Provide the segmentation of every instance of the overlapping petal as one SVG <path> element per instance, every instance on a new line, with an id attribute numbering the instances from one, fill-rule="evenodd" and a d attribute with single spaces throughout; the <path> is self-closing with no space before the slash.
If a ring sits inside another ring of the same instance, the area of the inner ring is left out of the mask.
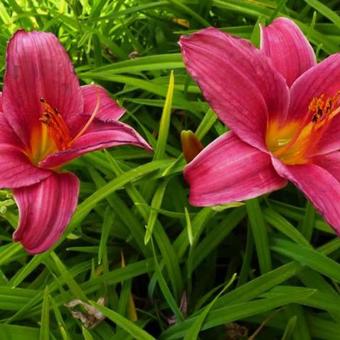
<path id="1" fill-rule="evenodd" d="M 303 192 L 329 224 L 334 228 L 336 232 L 340 235 L 340 183 L 336 177 L 332 173 L 335 168 L 332 164 L 328 172 L 328 169 L 316 164 L 309 164 L 288 166 L 273 157 L 273 165 L 278 173 L 292 182 Z M 325 166 L 326 162 L 322 165 Z"/>
<path id="2" fill-rule="evenodd" d="M 263 53 L 246 41 L 232 37 L 214 28 L 208 28 L 188 36 L 182 36 L 180 41 L 183 57 L 188 71 L 200 86 L 205 97 L 221 120 L 243 140 L 263 150 L 265 149 L 264 142 L 264 137 L 268 116 L 286 115 L 289 97 L 288 88 L 284 78 L 272 68 L 269 61 Z"/>
<path id="3" fill-rule="evenodd" d="M 39 168 L 33 165 L 32 164 L 27 156 L 19 149 L 14 146 L 7 144 L 0 144 L 0 188 L 17 188 L 31 185 L 37 183 L 51 175 L 51 171 L 44 169 Z"/>
<path id="4" fill-rule="evenodd" d="M 68 150 L 55 153 L 50 155 L 40 163 L 40 166 L 46 168 L 53 168 L 61 165 L 88 152 L 105 148 L 122 145 L 130 144 L 150 150 L 152 149 L 149 144 L 131 127 L 118 121 L 109 123 L 105 123 L 98 121 L 94 121 L 86 133 L 76 140 L 72 146 Z"/>
<path id="5" fill-rule="evenodd" d="M 309 42 L 300 29 L 293 21 L 282 17 L 274 20 L 270 25 L 265 27 L 261 26 L 261 50 L 271 59 L 276 70 L 278 70 L 286 79 L 288 86 L 291 86 L 296 79 L 308 69 L 316 64 L 316 57 L 312 47 Z"/>
<path id="6" fill-rule="evenodd" d="M 0 111 L 0 144 L 9 144 L 18 148 L 24 148 L 24 146 L 11 127 L 6 119 L 4 114 Z"/>
<path id="7" fill-rule="evenodd" d="M 13 236 L 14 240 L 20 241 L 28 252 L 32 254 L 40 253 L 47 250 L 57 242 L 67 226 L 76 207 L 78 198 L 79 184 L 77 177 L 70 173 L 54 173 L 45 180 L 35 185 L 14 190 L 14 196 L 19 208 L 20 219 L 18 228 Z"/>
<path id="8" fill-rule="evenodd" d="M 87 115 L 91 115 L 95 109 L 98 99 L 100 104 L 98 112 L 96 115 L 96 119 L 102 120 L 104 122 L 110 122 L 114 121 L 119 120 L 124 113 L 125 113 L 125 109 L 119 106 L 110 96 L 106 90 L 102 87 L 98 85 L 86 85 L 81 87 L 81 91 L 83 96 L 84 104 L 84 110 L 83 114 Z"/>
<path id="9" fill-rule="evenodd" d="M 208 206 L 249 199 L 281 188 L 288 182 L 277 174 L 272 166 L 270 156 L 247 144 L 242 141 L 232 132 L 228 132 L 221 136 L 208 146 L 191 162 L 186 167 L 184 173 L 185 179 L 190 185 L 190 203 L 197 206 Z"/>
<path id="10" fill-rule="evenodd" d="M 31 128 L 39 124 L 39 119 L 41 112 L 41 105 L 39 100 L 42 96 L 47 100 L 50 105 L 58 110 L 66 120 L 74 114 L 79 114 L 83 112 L 83 102 L 79 83 L 70 60 L 62 46 L 54 35 L 50 33 L 40 32 L 26 32 L 21 30 L 16 32 L 10 41 L 7 48 L 6 69 L 3 92 L 3 110 L 6 117 L 16 133 L 25 145 L 29 145 Z"/>
<path id="11" fill-rule="evenodd" d="M 327 170 L 336 180 L 340 182 L 340 152 L 338 151 L 325 155 L 321 155 L 313 158 L 313 163 Z"/>

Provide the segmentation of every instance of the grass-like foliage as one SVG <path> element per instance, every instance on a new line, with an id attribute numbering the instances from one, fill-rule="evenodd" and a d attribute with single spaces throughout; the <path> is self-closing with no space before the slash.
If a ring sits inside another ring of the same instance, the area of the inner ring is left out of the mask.
<path id="1" fill-rule="evenodd" d="M 1 0 L 0 5 L 0 61 L 2 78 L 5 64 L 5 50 L 8 39 L 18 29 L 49 31 L 57 35 L 71 57 L 78 76 L 83 84 L 95 82 L 105 87 L 128 111 L 123 120 L 140 132 L 154 148 L 154 154 L 132 147 L 121 147 L 88 154 L 67 166 L 82 180 L 79 205 L 62 242 L 52 251 L 32 257 L 27 255 L 20 245 L 11 241 L 11 235 L 17 223 L 18 211 L 8 191 L 0 191 L 0 339 L 87 339 L 300 339 L 340 339 L 340 264 L 340 240 L 298 190 L 291 186 L 266 196 L 233 207 L 195 208 L 188 204 L 188 188 L 183 179 L 182 171 L 185 164 L 180 145 L 180 131 L 188 129 L 194 130 L 204 146 L 226 131 L 202 97 L 199 88 L 186 73 L 177 43 L 179 36 L 210 25 L 259 44 L 259 22 L 269 24 L 276 16 L 286 16 L 295 20 L 311 42 L 320 60 L 340 49 L 340 17 L 337 11 L 339 1 L 299 0 L 61 0 Z"/>

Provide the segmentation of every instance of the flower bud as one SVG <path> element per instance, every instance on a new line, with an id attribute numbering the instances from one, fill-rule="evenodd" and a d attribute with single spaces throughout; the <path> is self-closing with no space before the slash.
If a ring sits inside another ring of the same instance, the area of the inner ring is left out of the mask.
<path id="1" fill-rule="evenodd" d="M 199 140 L 193 132 L 189 130 L 183 130 L 181 133 L 181 139 L 182 149 L 184 157 L 187 162 L 188 163 L 196 157 L 204 147 L 203 146 Z"/>

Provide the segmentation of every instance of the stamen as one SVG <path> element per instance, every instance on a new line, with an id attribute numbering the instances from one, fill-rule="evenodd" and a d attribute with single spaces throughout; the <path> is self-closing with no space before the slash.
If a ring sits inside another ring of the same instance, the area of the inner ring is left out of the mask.
<path id="1" fill-rule="evenodd" d="M 48 128 L 46 124 L 43 124 L 42 127 L 41 134 L 41 138 L 40 149 L 42 155 L 44 151 L 47 150 L 48 146 Z"/>
<path id="2" fill-rule="evenodd" d="M 339 109 L 340 103 L 339 104 L 340 96 L 340 90 L 333 96 L 331 96 L 326 99 L 324 94 L 322 94 L 318 97 L 314 97 L 311 102 L 308 108 L 309 113 L 311 116 L 311 120 L 314 124 L 323 120 L 328 120 L 332 118 L 339 113 Z"/>
<path id="3" fill-rule="evenodd" d="M 45 98 L 41 97 L 40 102 L 42 106 L 42 111 L 41 116 L 39 119 L 42 124 L 39 147 L 39 154 L 36 158 L 42 157 L 52 151 L 51 146 L 53 149 L 53 144 L 48 142 L 49 138 L 55 143 L 55 147 L 60 151 L 64 151 L 70 147 L 71 147 L 72 143 L 84 134 L 87 130 L 93 121 L 97 114 L 99 110 L 100 104 L 99 92 L 97 90 L 96 97 L 97 95 L 96 105 L 89 119 L 80 131 L 76 135 L 74 138 L 71 138 L 69 129 L 66 123 L 61 115 L 58 110 L 50 105 Z"/>
<path id="4" fill-rule="evenodd" d="M 58 150 L 63 151 L 67 149 L 71 139 L 69 130 L 63 118 L 57 109 L 51 107 L 48 103 L 45 98 L 41 97 L 40 100 L 43 110 L 43 111 L 39 120 L 48 127 L 48 132 L 50 136 L 55 142 Z"/>

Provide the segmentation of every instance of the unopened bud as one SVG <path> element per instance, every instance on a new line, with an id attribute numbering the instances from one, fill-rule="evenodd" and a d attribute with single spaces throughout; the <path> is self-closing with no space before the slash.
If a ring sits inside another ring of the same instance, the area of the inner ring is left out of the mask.
<path id="1" fill-rule="evenodd" d="M 181 141 L 183 154 L 185 159 L 188 163 L 196 157 L 204 147 L 203 146 L 199 140 L 193 132 L 189 130 L 183 130 L 181 133 Z"/>

